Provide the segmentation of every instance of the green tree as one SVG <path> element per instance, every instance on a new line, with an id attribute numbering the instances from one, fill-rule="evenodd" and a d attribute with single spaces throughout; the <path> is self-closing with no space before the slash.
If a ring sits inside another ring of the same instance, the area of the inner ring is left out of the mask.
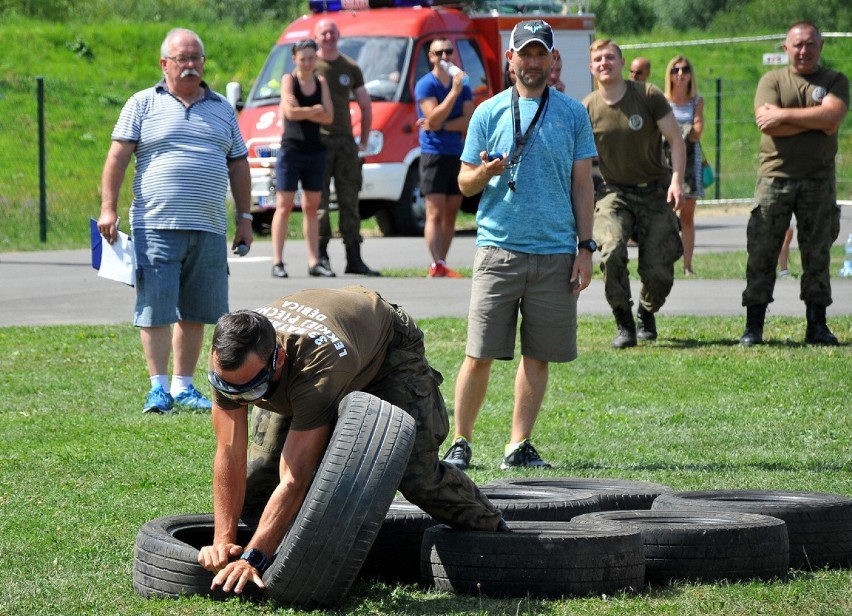
<path id="1" fill-rule="evenodd" d="M 85 22 L 102 20 L 105 15 L 128 21 L 181 22 L 209 22 L 226 20 L 239 25 L 243 25 L 264 20 L 275 20 L 286 23 L 307 12 L 308 0 L 284 1 L 278 0 L 198 0 L 191 2 L 181 0 L 0 0 L 0 16 L 18 16 L 56 22 L 75 20 Z"/>
<path id="2" fill-rule="evenodd" d="M 624 34 L 637 34 L 651 31 L 656 23 L 656 16 L 650 0 L 594 0 L 591 4 L 591 8 L 596 16 L 597 30 L 613 36 Z"/>
<path id="3" fill-rule="evenodd" d="M 655 10 L 658 24 L 676 30 L 705 29 L 720 11 L 725 11 L 729 6 L 735 3 L 731 0 L 655 0 Z"/>
<path id="4" fill-rule="evenodd" d="M 733 2 L 726 11 L 718 13 L 712 23 L 712 30 L 717 32 L 734 33 L 784 32 L 790 25 L 801 20 L 813 21 L 822 31 L 852 31 L 852 4 L 847 0 L 821 0 L 817 2 L 810 0 L 787 0 L 783 3 L 776 0 L 753 0 L 752 2 L 740 4 Z"/>

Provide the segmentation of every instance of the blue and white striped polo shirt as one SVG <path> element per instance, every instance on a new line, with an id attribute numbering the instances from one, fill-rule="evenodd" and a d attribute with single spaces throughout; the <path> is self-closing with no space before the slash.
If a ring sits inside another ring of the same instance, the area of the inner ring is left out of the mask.
<path id="1" fill-rule="evenodd" d="M 225 199 L 228 183 L 228 160 L 247 156 L 247 149 L 240 133 L 234 111 L 225 98 L 211 90 L 202 82 L 206 95 L 188 108 L 166 88 L 165 82 L 161 80 L 156 86 L 136 93 L 125 103 L 112 134 L 113 141 L 136 142 L 136 162 L 133 189 L 134 196 L 130 210 L 131 228 L 142 229 L 200 230 L 224 235 L 228 229 Z"/>

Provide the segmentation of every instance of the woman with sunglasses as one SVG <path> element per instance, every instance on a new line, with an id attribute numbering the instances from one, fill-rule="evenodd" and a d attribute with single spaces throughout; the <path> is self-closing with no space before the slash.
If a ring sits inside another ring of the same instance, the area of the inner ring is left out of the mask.
<path id="1" fill-rule="evenodd" d="M 329 87 L 324 77 L 316 75 L 317 45 L 311 38 L 294 43 L 292 51 L 295 68 L 292 73 L 282 75 L 280 113 L 284 127 L 276 168 L 276 207 L 271 226 L 273 257 L 272 276 L 282 278 L 288 277 L 283 261 L 283 253 L 288 227 L 288 219 L 294 205 L 296 192 L 300 180 L 302 187 L 303 233 L 308 254 L 309 276 L 334 277 L 335 273 L 319 261 L 318 219 L 317 214 L 323 187 L 326 152 L 320 137 L 320 125 L 332 123 L 333 113 Z"/>
<path id="2" fill-rule="evenodd" d="M 670 104 L 685 141 L 687 157 L 684 179 L 684 204 L 678 213 L 680 219 L 684 270 L 685 276 L 693 276 L 692 261 L 695 242 L 695 231 L 694 216 L 697 198 L 704 196 L 704 188 L 702 180 L 702 155 L 700 141 L 704 126 L 704 100 L 699 94 L 691 64 L 686 57 L 680 55 L 675 57 L 668 63 L 664 93 Z"/>

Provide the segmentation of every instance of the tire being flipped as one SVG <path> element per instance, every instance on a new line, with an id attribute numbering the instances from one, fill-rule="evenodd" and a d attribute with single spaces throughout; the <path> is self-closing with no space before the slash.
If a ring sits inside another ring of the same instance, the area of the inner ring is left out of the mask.
<path id="1" fill-rule="evenodd" d="M 265 594 L 278 602 L 311 607 L 333 605 L 346 594 L 361 567 L 400 482 L 413 445 L 416 427 L 413 418 L 397 407 L 364 392 L 352 392 L 341 402 L 338 422 L 305 500 L 263 578 L 267 587 Z M 196 563 L 200 548 L 213 542 L 213 514 L 161 518 L 144 524 L 137 537 L 134 559 L 133 586 L 143 596 L 171 597 L 201 595 L 222 599 L 230 595 L 209 590 L 214 575 Z M 255 529 L 241 524 L 238 530 L 238 540 L 245 546 Z M 247 597 L 261 597 L 262 592 L 250 583 L 242 594 Z"/>
<path id="2" fill-rule="evenodd" d="M 570 522 L 515 522 L 510 532 L 458 531 L 443 525 L 432 527 L 425 532 L 421 552 L 422 581 L 425 586 L 457 594 L 484 595 L 494 597 L 538 597 L 555 598 L 628 592 L 640 589 L 644 582 L 645 562 L 641 535 L 638 529 L 620 525 L 585 526 Z"/>
<path id="3" fill-rule="evenodd" d="M 379 579 L 385 582 L 413 584 L 420 581 L 420 550 L 424 532 L 439 523 L 423 510 L 403 498 L 397 498 L 392 503 L 360 574 L 365 579 Z M 513 527 L 512 521 L 567 521 L 578 515 L 599 510 L 598 495 L 589 492 L 540 487 L 532 488 L 517 486 L 496 486 L 487 485 L 479 488 L 502 513 L 504 518 Z"/>
<path id="4" fill-rule="evenodd" d="M 363 564 L 400 483 L 413 446 L 416 428 L 414 419 L 400 408 L 364 392 L 352 392 L 341 402 L 339 418 L 329 445 L 302 507 L 279 547 L 276 557 L 263 575 L 267 595 L 281 603 L 308 607 L 331 606 L 338 602 L 350 588 Z"/>
<path id="5" fill-rule="evenodd" d="M 653 504 L 653 510 L 701 510 L 714 513 L 723 511 L 757 513 L 778 518 L 786 522 L 790 548 L 790 566 L 794 568 L 845 567 L 852 565 L 852 498 L 839 494 L 791 491 L 731 490 L 710 490 L 683 492 L 661 495 Z"/>
<path id="6" fill-rule="evenodd" d="M 737 581 L 752 579 L 770 580 L 785 577 L 789 566 L 789 545 L 786 524 L 780 519 L 759 514 L 728 512 L 656 510 L 592 512 L 575 518 L 577 525 L 620 524 L 639 527 L 645 548 L 645 581 L 663 583 L 673 580 L 689 580 L 703 582 L 712 582 L 724 580 Z"/>
<path id="7" fill-rule="evenodd" d="M 547 487 L 574 490 L 588 491 L 598 494 L 600 502 L 600 511 L 650 509 L 655 498 L 661 494 L 674 492 L 672 488 L 666 485 L 649 482 L 606 478 L 564 477 L 517 477 L 492 481 L 485 486 L 507 486 L 537 488 Z"/>

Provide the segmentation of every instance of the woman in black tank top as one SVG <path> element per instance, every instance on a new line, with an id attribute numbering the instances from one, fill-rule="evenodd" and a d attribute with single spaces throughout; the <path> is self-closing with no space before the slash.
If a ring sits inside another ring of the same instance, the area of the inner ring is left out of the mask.
<path id="1" fill-rule="evenodd" d="M 322 191 L 326 152 L 320 137 L 320 126 L 331 123 L 333 114 L 329 88 L 324 78 L 315 74 L 317 44 L 313 40 L 307 39 L 293 44 L 292 52 L 295 68 L 293 72 L 282 76 L 280 114 L 284 127 L 276 168 L 276 208 L 271 227 L 273 254 L 272 276 L 283 278 L 288 276 L 283 263 L 283 254 L 290 213 L 294 206 L 296 193 L 300 182 L 302 191 L 303 234 L 306 242 L 309 276 L 335 276 L 333 272 L 319 262 L 317 213 Z"/>

